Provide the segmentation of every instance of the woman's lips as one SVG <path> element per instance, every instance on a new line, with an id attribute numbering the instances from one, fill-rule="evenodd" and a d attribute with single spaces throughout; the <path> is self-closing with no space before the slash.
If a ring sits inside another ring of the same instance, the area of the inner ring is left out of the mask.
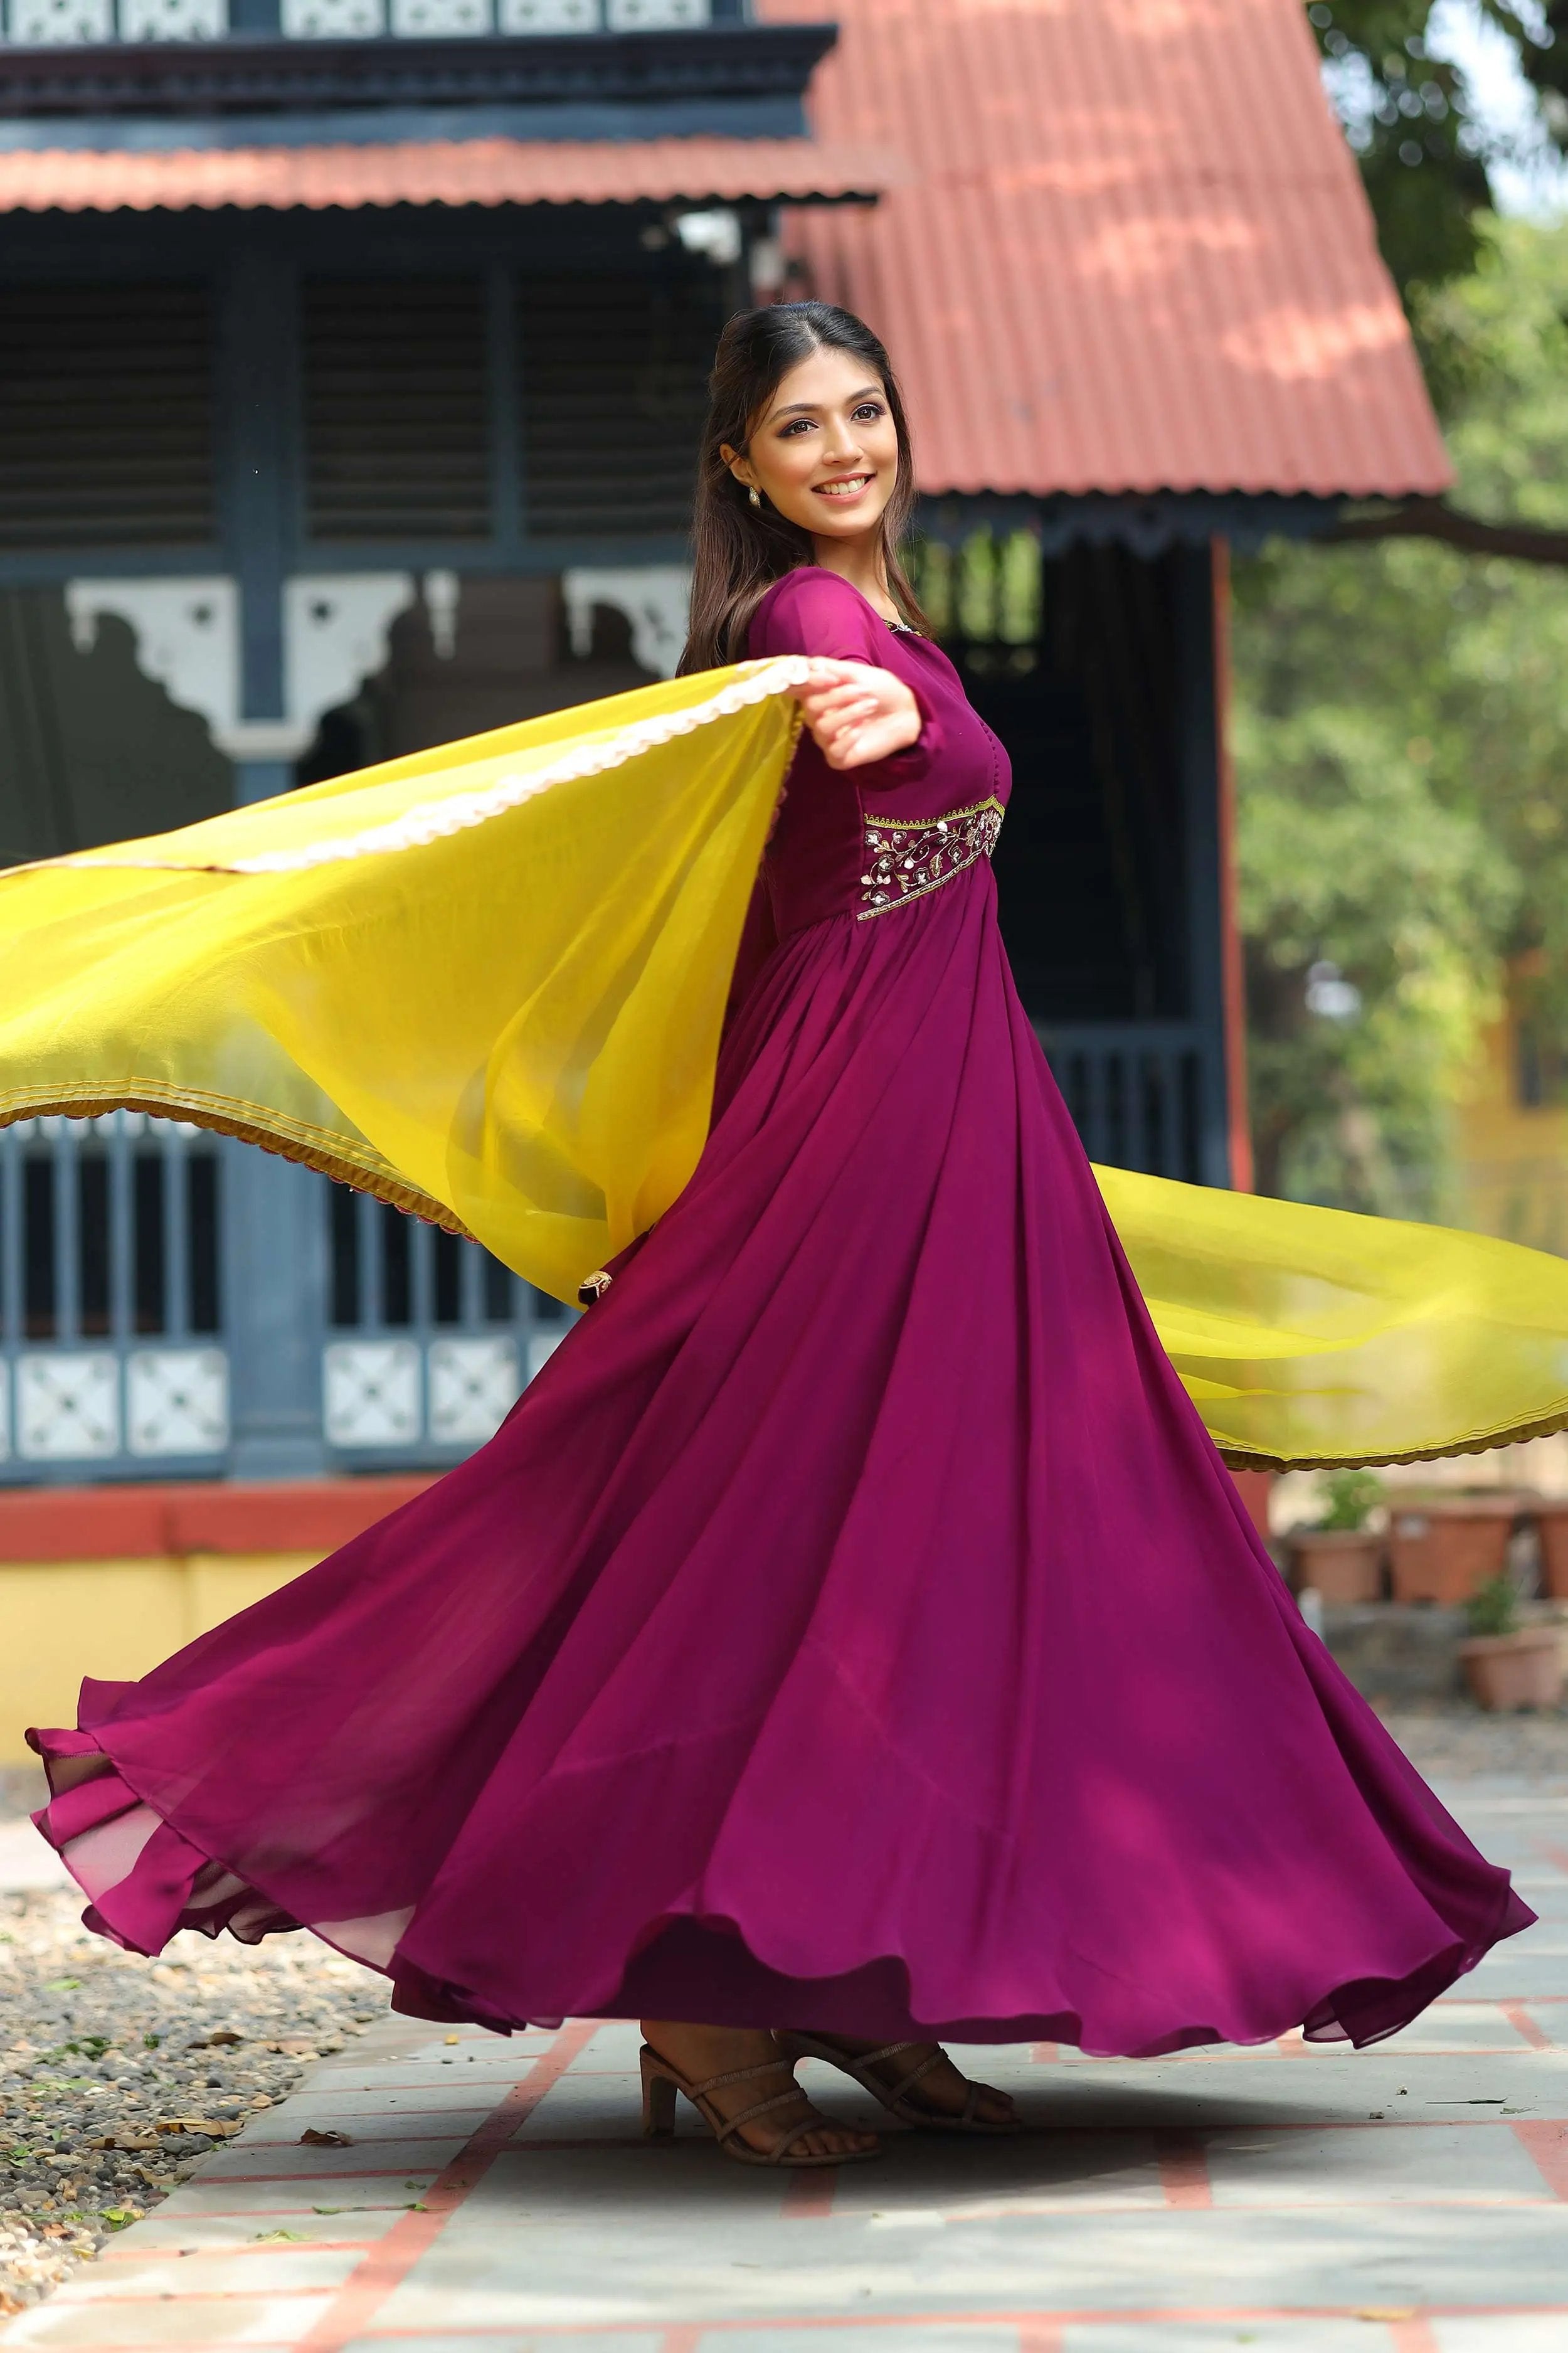
<path id="1" fill-rule="evenodd" d="M 847 501 L 860 495 L 874 481 L 875 476 L 868 472 L 833 480 L 815 486 L 815 494 L 838 501 Z"/>

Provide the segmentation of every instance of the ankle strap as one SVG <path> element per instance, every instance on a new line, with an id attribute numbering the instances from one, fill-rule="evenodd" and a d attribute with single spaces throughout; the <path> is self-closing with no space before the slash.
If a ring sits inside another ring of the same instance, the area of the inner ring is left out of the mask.
<path id="1" fill-rule="evenodd" d="M 720 2073 L 692 2084 L 690 2088 L 693 2096 L 704 2095 L 716 2088 L 753 2079 L 783 2070 L 789 2071 L 791 2063 L 782 2056 L 773 2061 Z"/>

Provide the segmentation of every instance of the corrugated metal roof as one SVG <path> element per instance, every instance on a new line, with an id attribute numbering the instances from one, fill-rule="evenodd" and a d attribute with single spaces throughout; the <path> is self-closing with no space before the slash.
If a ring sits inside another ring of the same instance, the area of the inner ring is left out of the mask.
<path id="1" fill-rule="evenodd" d="M 910 394 L 922 485 L 930 491 L 1398 493 L 1437 491 L 1452 479 L 1397 298 L 1380 259 L 1360 178 L 1321 90 L 1314 48 L 1298 0 L 838 0 L 841 40 L 813 78 L 809 109 L 821 137 L 868 141 L 902 152 L 911 174 L 871 213 L 795 215 L 790 236 L 817 292 L 865 314 L 888 343 Z M 822 0 L 758 0 L 768 18 L 811 18 Z"/>
<path id="2" fill-rule="evenodd" d="M 1143 493 L 1163 490 L 1360 495 L 1438 491 L 1452 478 L 1395 293 L 1382 265 L 1358 174 L 1324 98 L 1299 0 L 837 0 L 842 37 L 811 84 L 815 141 L 698 137 L 616 142 L 457 141 L 0 153 L 0 211 L 549 204 L 885 195 L 876 208 L 800 211 L 790 236 L 816 290 L 865 314 L 887 339 L 911 396 L 922 484 L 929 491 Z M 757 0 L 767 17 L 815 22 L 824 0 Z"/>
<path id="3" fill-rule="evenodd" d="M 0 153 L 0 211 L 342 207 L 689 201 L 873 196 L 903 169 L 897 157 L 858 142 L 695 137 L 643 141 L 522 142 L 510 139 L 206 149 L 18 151 Z"/>

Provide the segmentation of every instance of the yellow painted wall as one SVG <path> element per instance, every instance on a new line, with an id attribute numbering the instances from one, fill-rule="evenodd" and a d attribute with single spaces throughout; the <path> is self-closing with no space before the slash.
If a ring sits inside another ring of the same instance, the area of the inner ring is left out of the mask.
<path id="1" fill-rule="evenodd" d="M 1458 1118 L 1464 1221 L 1476 1229 L 1568 1256 L 1568 1107 L 1555 1105 L 1530 1108 L 1517 1099 L 1515 1039 L 1511 1014 L 1490 1029 Z"/>
<path id="2" fill-rule="evenodd" d="M 200 1634 L 275 1590 L 317 1562 L 318 1553 L 242 1555 L 204 1554 L 177 1558 L 0 1563 L 0 1765 L 25 1762 L 31 1757 L 22 1736 L 28 1725 L 74 1726 L 79 1686 L 84 1675 L 106 1680 L 134 1681 Z"/>

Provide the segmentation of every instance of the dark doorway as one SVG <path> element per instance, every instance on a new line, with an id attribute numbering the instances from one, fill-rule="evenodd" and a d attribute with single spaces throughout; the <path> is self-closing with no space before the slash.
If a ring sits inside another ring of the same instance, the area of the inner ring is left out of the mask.
<path id="1" fill-rule="evenodd" d="M 1026 1008 L 1041 1024 L 1182 1018 L 1188 1013 L 1184 915 L 1185 895 L 1173 568 L 1166 558 L 1145 561 L 1115 545 L 1075 547 L 1042 565 L 1037 638 L 1027 646 L 958 642 L 950 646 L 975 706 L 1006 745 L 1016 772 L 1013 799 L 995 860 L 1003 932 Z"/>

